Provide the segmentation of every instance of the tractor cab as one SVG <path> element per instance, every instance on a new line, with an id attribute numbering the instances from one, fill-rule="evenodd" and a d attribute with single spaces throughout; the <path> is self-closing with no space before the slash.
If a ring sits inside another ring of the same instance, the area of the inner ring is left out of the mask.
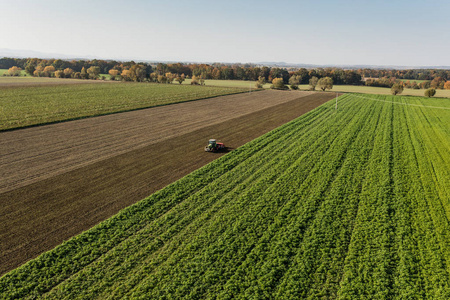
<path id="1" fill-rule="evenodd" d="M 217 144 L 216 139 L 209 139 L 208 144 L 205 148 L 205 151 L 208 152 L 216 152 L 225 149 L 225 147 L 223 143 L 218 143 Z"/>
<path id="2" fill-rule="evenodd" d="M 217 144 L 215 139 L 209 139 L 208 144 L 209 147 L 213 147 L 215 148 Z"/>

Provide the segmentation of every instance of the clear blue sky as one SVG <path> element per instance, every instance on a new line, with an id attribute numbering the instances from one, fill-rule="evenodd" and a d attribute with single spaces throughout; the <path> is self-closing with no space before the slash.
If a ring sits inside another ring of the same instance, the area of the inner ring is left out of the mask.
<path id="1" fill-rule="evenodd" d="M 432 65 L 450 65 L 450 0 L 417 0 L 329 1 L 322 0 L 290 1 L 207 1 L 191 0 L 185 1 L 89 0 L 1 0 L 0 48 L 31 50 L 49 53 L 60 53 L 69 55 L 119 59 L 222 62 L 242 62 L 281 61 L 293 63 L 326 64 L 359 64 L 421 66 Z"/>

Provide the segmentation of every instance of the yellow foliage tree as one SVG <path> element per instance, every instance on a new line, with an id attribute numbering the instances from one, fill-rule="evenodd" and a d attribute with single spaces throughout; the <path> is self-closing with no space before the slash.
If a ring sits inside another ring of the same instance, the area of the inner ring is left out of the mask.
<path id="1" fill-rule="evenodd" d="M 150 75 L 149 80 L 152 82 L 157 82 L 158 77 L 158 73 L 156 72 L 152 72 Z"/>
<path id="2" fill-rule="evenodd" d="M 101 69 L 100 71 L 100 67 L 96 66 L 92 66 L 88 68 L 87 71 L 88 74 L 90 79 L 97 79 L 99 76 Z"/>
<path id="3" fill-rule="evenodd" d="M 55 69 L 53 66 L 46 66 L 43 70 L 43 72 L 44 76 L 48 77 L 52 77 L 53 73 L 54 75 Z"/>
<path id="4" fill-rule="evenodd" d="M 42 66 L 37 66 L 34 72 L 33 71 L 33 76 L 38 77 L 44 76 L 43 75 L 44 67 Z"/>
<path id="5" fill-rule="evenodd" d="M 130 68 L 130 74 L 131 80 L 138 82 L 141 82 L 145 80 L 146 75 L 146 71 L 144 67 L 144 66 L 136 64 Z"/>
<path id="6" fill-rule="evenodd" d="M 176 80 L 180 83 L 178 84 L 182 84 L 183 81 L 184 83 L 185 79 L 185 75 L 183 74 L 178 76 L 177 76 Z"/>
<path id="7" fill-rule="evenodd" d="M 272 84 L 271 88 L 274 89 L 282 89 L 280 90 L 286 89 L 286 87 L 284 83 L 283 78 L 275 78 L 272 80 Z"/>
<path id="8" fill-rule="evenodd" d="M 119 70 L 113 69 L 112 69 L 108 71 L 111 80 L 115 80 L 116 78 L 119 74 Z"/>
<path id="9" fill-rule="evenodd" d="M 58 70 L 54 72 L 56 78 L 65 78 L 64 71 L 60 70 Z"/>
<path id="10" fill-rule="evenodd" d="M 119 75 L 119 70 L 114 69 L 110 69 L 112 70 L 108 70 L 110 71 L 108 72 L 111 76 L 115 76 Z"/>
<path id="11" fill-rule="evenodd" d="M 69 78 L 73 76 L 74 70 L 70 68 L 65 68 L 67 69 L 63 69 L 65 70 L 63 71 L 66 78 Z"/>
<path id="12" fill-rule="evenodd" d="M 176 76 L 176 75 L 170 72 L 169 72 L 165 74 L 165 76 L 167 79 L 167 83 L 170 83 L 168 84 L 172 83 Z"/>
<path id="13" fill-rule="evenodd" d="M 163 75 L 158 75 L 157 80 L 159 83 L 167 83 L 167 77 Z"/>
<path id="14" fill-rule="evenodd" d="M 131 80 L 130 75 L 131 75 L 131 71 L 130 70 L 126 70 L 126 69 L 122 71 L 121 75 L 123 79 L 127 81 Z"/>
<path id="15" fill-rule="evenodd" d="M 8 69 L 8 74 L 11 76 L 20 76 L 21 70 L 22 69 L 16 66 L 14 66 Z"/>
<path id="16" fill-rule="evenodd" d="M 200 84 L 199 81 L 198 77 L 194 75 L 193 74 L 191 81 L 191 85 L 198 85 Z"/>

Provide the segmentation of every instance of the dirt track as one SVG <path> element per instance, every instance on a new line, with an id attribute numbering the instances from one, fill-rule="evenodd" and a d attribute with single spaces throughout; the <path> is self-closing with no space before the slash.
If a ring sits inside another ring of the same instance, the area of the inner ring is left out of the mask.
<path id="1" fill-rule="evenodd" d="M 236 148 L 333 98 L 333 93 L 321 93 L 264 91 L 250 94 L 234 95 L 76 121 L 8 132 L 0 133 L 0 199 L 1 203 L 0 220 L 0 275 L 18 266 L 116 213 L 121 209 L 141 199 L 222 155 L 202 152 L 208 138 L 214 137 L 225 142 L 228 147 Z"/>

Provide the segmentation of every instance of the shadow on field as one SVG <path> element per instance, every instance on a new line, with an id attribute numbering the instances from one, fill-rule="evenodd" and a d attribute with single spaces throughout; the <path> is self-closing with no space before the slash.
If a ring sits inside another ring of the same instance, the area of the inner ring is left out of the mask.
<path id="1" fill-rule="evenodd" d="M 232 147 L 224 147 L 226 148 L 217 151 L 211 152 L 207 152 L 205 151 L 206 153 L 211 154 L 221 154 L 230 152 L 236 149 Z"/>

